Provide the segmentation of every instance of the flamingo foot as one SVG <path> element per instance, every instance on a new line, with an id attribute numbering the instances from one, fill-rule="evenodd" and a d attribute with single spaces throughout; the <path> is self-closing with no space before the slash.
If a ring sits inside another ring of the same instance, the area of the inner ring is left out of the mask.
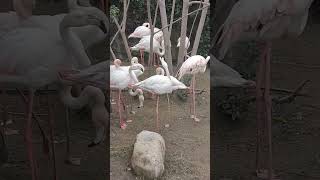
<path id="1" fill-rule="evenodd" d="M 120 124 L 120 128 L 124 130 L 126 129 L 127 125 L 125 122 L 123 122 Z"/>
<path id="2" fill-rule="evenodd" d="M 200 122 L 201 120 L 195 116 L 193 115 L 190 116 L 191 119 L 194 119 L 195 122 Z"/>

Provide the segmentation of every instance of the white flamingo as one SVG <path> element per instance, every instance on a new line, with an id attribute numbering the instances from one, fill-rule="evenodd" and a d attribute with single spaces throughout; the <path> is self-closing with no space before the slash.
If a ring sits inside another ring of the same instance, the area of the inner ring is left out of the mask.
<path id="1" fill-rule="evenodd" d="M 262 118 L 261 113 L 266 111 L 265 121 L 267 121 L 268 142 L 268 170 L 264 171 L 268 173 L 268 179 L 272 179 L 272 152 L 271 109 L 270 86 L 270 75 L 271 41 L 274 39 L 285 37 L 295 37 L 300 35 L 303 31 L 307 22 L 309 10 L 313 0 L 263 0 L 241 0 L 235 3 L 225 22 L 223 24 L 219 29 L 212 46 L 221 45 L 219 52 L 219 59 L 222 59 L 233 44 L 238 41 L 251 39 L 260 40 L 266 42 L 263 48 L 262 60 L 259 66 L 257 76 L 257 123 L 258 121 L 257 130 L 258 134 L 257 139 L 257 158 L 260 153 L 259 144 L 260 132 Z M 257 160 L 256 169 L 257 167 L 257 173 L 261 173 L 260 171 L 261 165 L 259 160 Z M 263 87 L 265 88 L 264 92 L 260 89 Z"/>
<path id="2" fill-rule="evenodd" d="M 138 81 L 137 77 L 136 76 L 133 71 L 134 70 L 142 69 L 140 70 L 144 72 L 144 67 L 140 64 L 135 64 L 131 65 L 128 70 L 126 67 L 119 66 L 121 65 L 121 60 L 117 59 L 115 60 L 114 61 L 114 65 L 110 65 L 110 88 L 118 90 L 118 106 L 120 126 L 121 130 L 126 128 L 126 123 L 123 121 L 121 111 L 121 91 L 127 88 L 131 84 L 137 83 Z"/>
<path id="3" fill-rule="evenodd" d="M 144 64 L 144 51 L 149 52 L 150 52 L 150 35 L 149 35 L 142 37 L 138 43 L 132 47 L 129 48 L 133 51 L 140 51 L 140 53 L 142 64 Z M 165 52 L 164 46 L 163 45 L 164 41 L 161 42 L 161 44 L 157 41 L 154 38 L 153 43 L 153 53 L 157 54 L 156 55 L 161 57 L 164 56 Z M 155 58 L 151 61 L 155 61 L 156 56 Z"/>
<path id="4" fill-rule="evenodd" d="M 34 15 L 26 17 L 21 19 L 18 12 L 9 11 L 11 12 L 0 13 L 0 37 L 3 36 L 10 31 L 18 28 L 29 27 L 33 26 L 34 27 L 44 28 L 53 37 L 51 38 L 62 39 L 59 32 L 59 27 L 60 23 L 66 14 L 65 13 L 54 15 Z M 89 25 L 87 26 L 79 27 L 75 27 L 72 29 L 77 35 L 81 40 L 85 49 L 98 42 L 105 39 L 107 36 L 106 31 L 108 31 L 108 26 L 105 26 L 104 31 L 95 26 Z M 97 8 L 88 6 L 89 0 L 68 0 L 68 7 L 70 12 L 77 10 L 96 11 L 96 16 L 102 19 L 104 24 L 108 24 L 108 20 L 106 16 L 102 11 Z M 23 6 L 22 2 L 18 1 L 16 4 L 19 6 Z M 17 9 L 24 9 L 28 7 L 21 7 Z"/>
<path id="5" fill-rule="evenodd" d="M 159 106 L 159 96 L 163 94 L 167 94 L 171 93 L 176 90 L 181 89 L 187 89 L 187 88 L 182 82 L 178 81 L 175 77 L 171 76 L 170 75 L 167 64 L 162 57 L 160 59 L 161 63 L 164 68 L 166 72 L 166 76 L 162 75 L 154 75 L 144 80 L 133 85 L 132 86 L 132 87 L 137 88 L 139 88 L 143 90 L 157 95 L 156 112 L 157 116 L 156 117 L 157 130 L 159 131 L 159 110 L 158 112 Z"/>
<path id="6" fill-rule="evenodd" d="M 162 42 L 163 40 L 163 33 L 159 28 L 155 27 L 154 26 L 154 31 L 155 35 L 154 33 L 154 37 L 158 42 Z M 150 29 L 149 34 L 147 35 L 151 35 L 151 31 L 150 27 L 151 28 L 149 23 L 143 23 L 142 27 L 143 26 L 144 26 Z"/>
<path id="7" fill-rule="evenodd" d="M 209 61 L 210 57 L 209 55 L 207 58 L 205 58 L 200 55 L 196 55 L 189 57 L 182 65 L 178 71 L 177 75 L 179 80 L 185 75 L 187 74 L 191 74 L 193 76 L 192 79 L 191 85 L 192 101 L 193 111 L 191 117 L 192 118 L 197 122 L 201 121 L 200 120 L 200 119 L 196 117 L 195 98 L 195 88 L 196 80 L 195 78 L 196 74 L 200 73 L 204 73 L 206 69 L 208 61 Z"/>
<path id="8" fill-rule="evenodd" d="M 0 83 L 5 85 L 17 87 L 25 86 L 29 88 L 29 98 L 27 118 L 26 140 L 28 145 L 28 155 L 32 171 L 32 178 L 36 179 L 37 170 L 34 164 L 32 142 L 31 117 L 34 91 L 39 88 L 52 83 L 60 83 L 58 73 L 63 66 L 65 68 L 82 65 L 90 65 L 90 61 L 81 45 L 77 44 L 80 40 L 76 37 L 70 29 L 73 27 L 78 27 L 88 25 L 93 25 L 100 26 L 102 19 L 99 19 L 95 13 L 91 11 L 74 11 L 64 17 L 60 25 L 60 33 L 64 41 L 57 41 L 49 36 L 45 29 L 28 27 L 20 28 L 11 31 L 0 39 L 0 49 L 2 50 L 0 54 L 0 64 L 2 72 L 0 76 Z M 92 102 L 84 102 L 82 96 L 76 99 L 72 98 L 70 92 L 72 88 L 62 84 L 60 90 L 62 99 L 67 106 L 78 108 L 77 104 L 93 104 L 92 109 L 93 112 L 92 119 L 98 130 L 95 138 L 92 144 L 97 144 L 103 140 L 105 129 L 107 126 L 108 111 L 102 106 L 100 98 L 92 98 L 98 96 L 104 96 L 102 92 L 98 89 L 93 91 L 94 87 L 87 87 L 81 94 L 91 98 L 83 98 Z M 80 60 L 78 64 L 74 59 Z M 37 39 L 37 43 L 35 47 L 35 39 Z"/>

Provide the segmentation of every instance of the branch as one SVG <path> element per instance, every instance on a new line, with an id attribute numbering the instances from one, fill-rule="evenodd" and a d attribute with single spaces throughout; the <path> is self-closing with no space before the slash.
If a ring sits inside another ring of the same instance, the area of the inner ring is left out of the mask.
<path id="1" fill-rule="evenodd" d="M 180 38 L 180 44 L 181 44 L 179 48 L 178 55 L 177 67 L 179 68 L 183 61 L 185 54 L 186 48 L 185 50 L 186 35 L 188 20 L 188 15 L 187 17 L 189 6 L 189 0 L 183 0 L 182 17 L 186 17 L 184 18 L 183 18 L 181 23 Z"/>
<path id="2" fill-rule="evenodd" d="M 154 28 L 152 22 L 151 13 L 150 4 L 150 0 L 147 0 L 147 7 L 148 19 L 150 26 L 151 33 L 150 38 L 150 45 L 149 60 L 149 65 L 152 61 L 153 57 L 153 46 Z"/>
<path id="3" fill-rule="evenodd" d="M 125 32 L 121 31 L 120 28 L 121 30 L 121 28 L 117 20 L 115 20 L 117 19 L 113 17 L 114 20 L 118 28 L 118 30 L 120 30 L 120 33 L 124 44 L 127 55 L 130 60 L 132 59 L 132 57 L 129 46 L 128 45 L 127 40 L 125 34 Z"/>
<path id="4" fill-rule="evenodd" d="M 277 99 L 275 99 L 275 102 L 279 104 L 292 102 L 298 95 L 299 93 L 305 85 L 309 82 L 310 82 L 310 80 L 306 80 L 300 84 L 290 95 Z"/>
<path id="5" fill-rule="evenodd" d="M 196 35 L 193 45 L 192 54 L 190 55 L 196 55 L 197 53 L 198 48 L 200 41 L 201 36 L 205 22 L 207 14 L 207 10 L 209 9 L 205 8 L 207 9 L 203 9 L 201 15 Z M 210 5 L 209 2 L 209 0 L 204 0 L 204 3 L 206 3 Z"/>
<path id="6" fill-rule="evenodd" d="M 194 20 L 191 27 L 189 34 L 189 38 L 191 42 L 191 38 L 193 30 L 195 23 L 195 22 L 197 19 L 199 11 L 197 11 L 196 16 L 195 14 Z M 198 9 L 202 8 L 201 7 L 201 4 L 200 3 Z"/>
<path id="7" fill-rule="evenodd" d="M 171 37 L 172 28 L 174 15 L 175 9 L 176 0 L 173 0 L 173 2 L 171 14 L 170 22 L 169 33 L 169 37 Z"/>
<path id="8" fill-rule="evenodd" d="M 111 46 L 110 47 L 110 51 L 112 56 L 115 61 L 116 57 L 113 50 Z"/>
<path id="9" fill-rule="evenodd" d="M 191 1 L 190 3 L 189 1 L 189 6 L 193 6 L 191 5 L 196 4 L 202 5 L 201 4 L 205 5 L 209 5 L 210 3 L 199 1 Z"/>
<path id="10" fill-rule="evenodd" d="M 120 30 L 118 29 L 114 36 L 110 42 L 110 47 L 118 34 Z M 130 0 L 128 2 L 128 6 L 126 6 L 125 12 L 127 13 L 130 2 Z M 122 27 L 124 23 L 123 19 L 120 25 Z"/>
<path id="11" fill-rule="evenodd" d="M 172 24 L 176 23 L 180 21 L 187 16 L 191 15 L 192 14 L 196 13 L 196 12 L 209 7 L 211 5 L 205 5 L 207 6 L 203 6 L 202 8 L 196 10 L 189 13 L 185 16 L 183 16 L 173 21 Z M 163 30 L 171 25 L 171 23 L 167 25 L 162 27 L 162 28 L 154 33 L 155 34 Z"/>

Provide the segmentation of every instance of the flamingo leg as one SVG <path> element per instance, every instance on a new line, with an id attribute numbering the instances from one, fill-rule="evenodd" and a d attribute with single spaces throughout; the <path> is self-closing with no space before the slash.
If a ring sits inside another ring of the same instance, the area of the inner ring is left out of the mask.
<path id="1" fill-rule="evenodd" d="M 53 108 L 49 100 L 49 95 L 47 95 L 47 99 L 49 108 L 49 116 L 50 132 L 50 137 L 52 152 L 53 168 L 53 179 L 56 180 L 57 180 L 57 176 L 56 163 L 55 148 L 54 137 L 54 121 L 53 112 Z"/>
<path id="2" fill-rule="evenodd" d="M 36 180 L 38 179 L 37 175 L 37 171 L 36 164 L 34 158 L 32 140 L 32 112 L 33 106 L 34 94 L 33 90 L 29 90 L 29 99 L 27 109 L 27 117 L 26 132 L 25 136 L 27 145 L 28 157 L 30 163 L 32 178 L 32 180 Z"/>
<path id="3" fill-rule="evenodd" d="M 190 117 L 193 118 L 192 110 L 193 104 L 193 100 L 192 97 L 193 93 L 192 89 L 193 91 L 192 85 L 193 87 L 193 82 L 192 79 L 190 83 L 189 94 L 190 101 L 189 106 L 189 111 L 191 115 Z"/>
<path id="4" fill-rule="evenodd" d="M 270 85 L 270 64 L 271 44 L 267 43 L 264 49 L 262 57 L 262 61 L 260 62 L 257 79 L 257 135 L 256 166 L 257 170 L 261 169 L 261 164 L 260 159 L 261 149 L 263 138 L 266 130 L 268 135 L 266 135 L 268 148 L 268 155 L 267 153 L 268 161 L 268 167 L 267 176 L 269 180 L 273 179 L 272 160 L 272 146 L 271 113 L 271 108 Z M 263 85 L 264 87 L 264 91 L 262 91 Z"/>
<path id="5" fill-rule="evenodd" d="M 124 96 L 122 95 L 121 94 L 121 99 L 123 110 L 126 114 L 126 119 L 128 116 L 126 107 L 126 103 L 127 104 Z"/>
<path id="6" fill-rule="evenodd" d="M 66 138 L 66 162 L 70 163 L 71 162 L 70 158 L 71 160 L 70 151 L 70 126 L 69 115 L 69 111 L 68 107 L 65 107 L 65 119 L 66 117 L 65 122 Z"/>
<path id="7" fill-rule="evenodd" d="M 170 100 L 169 94 L 167 94 L 168 110 L 169 114 L 169 120 L 171 120 L 171 113 Z"/>
<path id="8" fill-rule="evenodd" d="M 268 178 L 269 180 L 273 179 L 273 170 L 272 165 L 273 161 L 272 154 L 272 120 L 271 113 L 272 115 L 271 109 L 271 105 L 270 88 L 271 80 L 270 75 L 271 77 L 270 68 L 271 48 L 271 43 L 267 43 L 267 52 L 265 62 L 266 66 L 265 75 L 265 91 L 264 95 L 266 110 L 266 118 L 267 124 L 268 138 L 267 143 L 268 141 Z"/>
<path id="9" fill-rule="evenodd" d="M 159 127 L 160 122 L 159 121 L 159 95 L 157 95 L 156 110 L 156 127 L 158 132 L 160 132 Z"/>
<path id="10" fill-rule="evenodd" d="M 121 111 L 121 89 L 119 89 L 118 96 L 118 107 L 119 117 L 120 121 L 119 119 L 120 127 L 121 129 L 125 129 L 126 128 L 126 124 L 127 123 L 123 122 Z"/>
<path id="11" fill-rule="evenodd" d="M 196 79 L 194 74 L 193 79 L 192 91 L 193 93 L 192 97 L 193 99 L 193 111 L 194 119 L 197 123 L 198 121 L 199 123 L 200 119 L 196 117 L 196 113 L 195 98 L 195 91 Z"/>

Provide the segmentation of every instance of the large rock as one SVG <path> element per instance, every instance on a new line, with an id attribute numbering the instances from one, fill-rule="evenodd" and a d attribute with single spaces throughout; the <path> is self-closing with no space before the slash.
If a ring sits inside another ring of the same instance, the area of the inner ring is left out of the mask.
<path id="1" fill-rule="evenodd" d="M 131 163 L 132 167 L 137 175 L 152 179 L 160 177 L 164 171 L 165 146 L 165 142 L 163 138 L 160 134 L 144 130 L 138 134 L 134 146 L 133 154 L 132 156 Z"/>

